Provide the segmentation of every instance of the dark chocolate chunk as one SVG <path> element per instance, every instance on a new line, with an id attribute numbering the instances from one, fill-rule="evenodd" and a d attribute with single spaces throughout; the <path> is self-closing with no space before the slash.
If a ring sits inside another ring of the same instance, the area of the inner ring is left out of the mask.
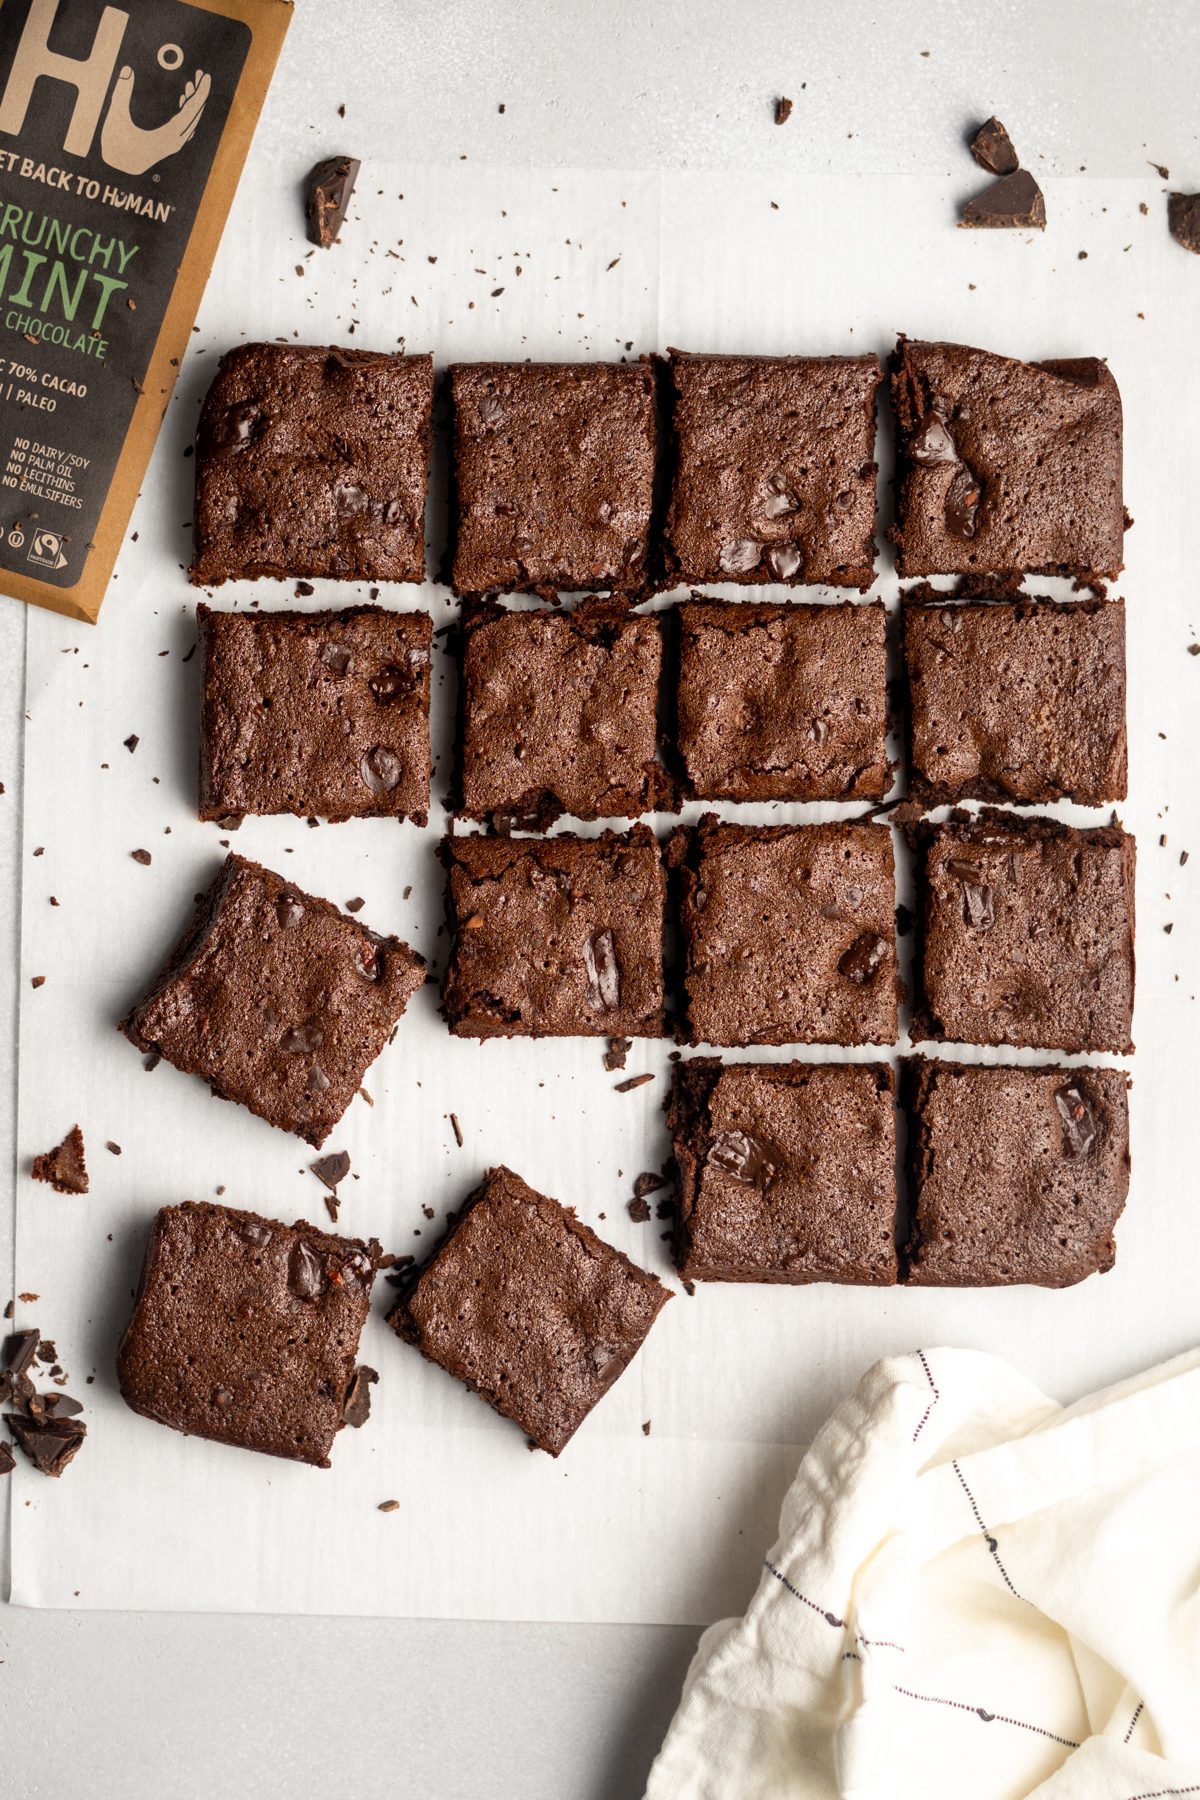
<path id="1" fill-rule="evenodd" d="M 311 171 L 308 178 L 305 207 L 308 239 L 320 247 L 329 247 L 336 241 L 345 216 L 360 166 L 359 161 L 343 154 L 320 161 Z"/>
<path id="2" fill-rule="evenodd" d="M 1096 1116 L 1077 1082 L 1068 1082 L 1054 1092 L 1054 1100 L 1062 1125 L 1064 1155 L 1075 1160 L 1085 1160 L 1091 1152 L 1099 1132 Z"/>
<path id="3" fill-rule="evenodd" d="M 604 929 L 593 933 L 584 941 L 583 950 L 589 1004 L 598 1010 L 615 1011 L 620 1003 L 620 980 L 612 930 Z"/>
<path id="4" fill-rule="evenodd" d="M 56 1192 L 67 1194 L 86 1194 L 89 1188 L 84 1149 L 84 1141 L 80 1128 L 76 1123 L 71 1129 L 62 1143 L 55 1148 L 34 1158 L 31 1172 L 34 1179 L 51 1184 Z"/>
<path id="5" fill-rule="evenodd" d="M 959 221 L 960 228 L 1023 228 L 1044 229 L 1046 222 L 1044 198 L 1041 189 L 1028 171 L 1019 169 L 1014 173 L 1003 176 L 964 206 Z"/>
<path id="6" fill-rule="evenodd" d="M 11 1334 L 7 1339 L 4 1350 L 4 1369 L 13 1376 L 23 1374 L 29 1367 L 33 1360 L 40 1341 L 40 1332 L 35 1328 L 27 1328 Z"/>
<path id="7" fill-rule="evenodd" d="M 636 1196 L 627 1202 L 627 1211 L 630 1218 L 633 1222 L 642 1223 L 648 1221 L 651 1215 L 651 1210 L 647 1201 L 643 1198 Z"/>
<path id="8" fill-rule="evenodd" d="M 293 1247 L 288 1266 L 288 1285 L 295 1295 L 304 1300 L 316 1300 L 321 1296 L 327 1284 L 327 1273 L 321 1258 L 303 1238 L 298 1238 Z"/>
<path id="9" fill-rule="evenodd" d="M 10 1446 L 6 1443 L 0 1443 L 0 1476 L 11 1473 L 16 1464 Z"/>
<path id="10" fill-rule="evenodd" d="M 326 1187 L 334 1191 L 340 1183 L 350 1172 L 351 1160 L 348 1152 L 340 1151 L 320 1157 L 310 1164 L 311 1170 Z"/>
<path id="11" fill-rule="evenodd" d="M 36 1420 L 5 1413 L 4 1418 L 11 1434 L 30 1461 L 45 1475 L 58 1478 L 78 1451 L 87 1433 L 87 1427 L 77 1420 Z"/>
<path id="12" fill-rule="evenodd" d="M 979 165 L 996 176 L 1005 176 L 1018 172 L 1019 159 L 1009 136 L 1003 124 L 993 115 L 978 129 L 969 146 L 972 155 Z"/>
<path id="13" fill-rule="evenodd" d="M 346 1392 L 343 1407 L 343 1419 L 346 1424 L 357 1429 L 365 1423 L 370 1413 L 371 1401 L 370 1386 L 379 1380 L 377 1370 L 361 1364 L 355 1371 Z"/>
<path id="14" fill-rule="evenodd" d="M 864 984 L 872 980 L 888 957 L 891 946 L 885 939 L 874 933 L 868 932 L 860 935 L 841 957 L 837 965 L 839 973 L 855 983 Z"/>
<path id="15" fill-rule="evenodd" d="M 1200 254 L 1200 193 L 1192 194 L 1179 192 L 1168 195 L 1168 223 L 1171 236 L 1184 248 L 1195 254 Z"/>
<path id="16" fill-rule="evenodd" d="M 706 1159 L 708 1164 L 746 1184 L 758 1187 L 767 1186 L 779 1168 L 778 1152 L 772 1153 L 769 1147 L 740 1128 L 717 1132 L 710 1143 Z"/>

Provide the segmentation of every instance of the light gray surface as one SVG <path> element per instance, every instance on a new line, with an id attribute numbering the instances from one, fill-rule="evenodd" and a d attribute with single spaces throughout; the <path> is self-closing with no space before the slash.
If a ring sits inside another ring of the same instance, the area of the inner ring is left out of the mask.
<path id="1" fill-rule="evenodd" d="M 258 139 L 302 173 L 316 150 L 495 162 L 961 171 L 965 192 L 977 183 L 959 140 L 969 122 L 994 110 L 1007 122 L 1027 163 L 1043 173 L 1143 173 L 1146 158 L 1170 164 L 1173 185 L 1200 186 L 1194 107 L 1200 12 L 1187 0 L 1134 8 L 1091 0 L 873 5 L 719 0 L 503 0 L 360 0 L 338 9 L 302 0 Z M 621 1800 L 637 1795 L 691 1652 L 693 1633 L 675 1629 L 43 1613 L 0 1610 L 0 1716 L 5 1717 L 4 1790 L 23 1797 L 210 1796 L 410 1795 L 425 1800 Z M 0 913 L 1 1127 L 12 1167 L 14 999 L 24 609 L 0 600 L 0 879 L 10 903 Z M 791 123 L 775 129 L 770 107 L 780 91 L 797 101 Z M 31 1708 L 53 1703 L 53 1725 L 43 1730 Z"/>

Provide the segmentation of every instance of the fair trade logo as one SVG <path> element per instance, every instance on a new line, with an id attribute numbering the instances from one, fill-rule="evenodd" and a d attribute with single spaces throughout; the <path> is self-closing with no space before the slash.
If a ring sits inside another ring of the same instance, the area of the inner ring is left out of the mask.
<path id="1" fill-rule="evenodd" d="M 199 69 L 183 83 L 173 114 L 153 126 L 135 123 L 132 115 L 137 75 L 128 63 L 117 65 L 130 15 L 114 6 L 104 7 L 90 53 L 82 59 L 51 50 L 49 42 L 58 12 L 59 0 L 32 0 L 0 104 L 0 133 L 14 135 L 21 133 L 35 88 L 40 79 L 57 82 L 75 90 L 75 104 L 63 144 L 64 154 L 85 159 L 91 152 L 98 132 L 100 156 L 111 169 L 127 176 L 141 176 L 179 152 L 193 137 L 210 95 L 210 76 Z M 158 66 L 171 73 L 183 69 L 185 53 L 179 45 L 168 43 L 158 48 Z"/>

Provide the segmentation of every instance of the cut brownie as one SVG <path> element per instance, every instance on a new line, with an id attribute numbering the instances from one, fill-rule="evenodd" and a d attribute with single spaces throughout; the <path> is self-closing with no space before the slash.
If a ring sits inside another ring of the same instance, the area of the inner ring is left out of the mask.
<path id="1" fill-rule="evenodd" d="M 892 766 L 887 753 L 888 710 L 885 612 L 881 604 L 798 605 L 692 600 L 676 608 L 680 638 L 675 742 L 688 791 L 697 798 L 749 801 L 883 799 L 891 785 Z"/>
<path id="2" fill-rule="evenodd" d="M 894 934 L 894 861 L 890 831 L 878 826 L 854 823 L 760 827 L 719 824 L 708 814 L 696 828 L 676 831 L 669 846 L 669 860 L 680 873 L 686 1034 L 689 1042 L 725 1045 L 812 1043 L 892 1043 L 896 1037 L 898 988 Z"/>
<path id="3" fill-rule="evenodd" d="M 200 775 L 200 818 L 212 820 L 234 815 L 288 813 L 338 820 L 382 814 L 426 824 L 430 783 L 429 700 L 432 621 L 424 612 L 395 613 L 371 605 L 334 612 L 218 612 L 201 603 L 197 608 L 203 694 Z"/>
<path id="4" fill-rule="evenodd" d="M 752 1282 L 889 1284 L 897 1281 L 895 1136 L 892 1071 L 882 1064 L 721 1064 L 717 1059 L 699 1058 L 678 1064 L 668 1109 L 677 1175 L 676 1261 L 684 1279 Z"/>
<path id="5" fill-rule="evenodd" d="M 1125 1204 L 1129 1175 L 1127 1076 L 1113 1069 L 964 1066 L 915 1059 L 905 1069 L 906 1098 L 910 1108 L 909 1153 L 913 1221 L 905 1279 L 924 1285 L 981 1286 L 1022 1283 L 1060 1288 L 1112 1267 L 1116 1252 L 1112 1232 Z"/>
<path id="6" fill-rule="evenodd" d="M 534 1445 L 556 1456 L 637 1353 L 669 1294 L 656 1277 L 640 1269 L 581 1223 L 571 1209 L 529 1187 L 518 1175 L 503 1167 L 490 1171 L 459 1212 L 449 1232 L 426 1263 L 415 1270 L 388 1318 L 395 1332 L 521 1427 Z"/>
<path id="7" fill-rule="evenodd" d="M 662 637 L 659 617 L 634 615 L 622 602 L 602 599 L 580 603 L 571 612 L 510 610 L 491 602 L 467 602 L 463 623 L 463 661 L 460 687 L 462 803 L 465 815 L 545 829 L 563 812 L 585 819 L 637 815 L 670 803 L 670 784 L 657 756 Z"/>
<path id="8" fill-rule="evenodd" d="M 454 416 L 454 476 L 456 495 L 451 580 L 456 594 L 526 590 L 552 597 L 558 590 L 637 590 L 644 585 L 655 470 L 655 403 L 653 373 L 648 364 L 480 364 L 452 365 L 450 379 Z"/>
<path id="9" fill-rule="evenodd" d="M 347 1419 L 346 1401 L 357 1386 L 355 1359 L 377 1265 L 380 1245 L 328 1234 L 300 1220 L 291 1226 L 225 1206 L 192 1202 L 160 1209 L 152 1224 L 134 1313 L 117 1353 L 121 1395 L 134 1411 L 182 1432 L 327 1468 L 332 1441 Z"/>
<path id="10" fill-rule="evenodd" d="M 899 340 L 891 385 L 899 428 L 898 524 L 891 529 L 901 575 L 1026 572 L 1070 575 L 1091 582 L 1116 576 L 1123 564 L 1122 413 L 1118 388 L 1104 361 L 1093 358 L 1030 364 L 955 344 Z"/>
<path id="11" fill-rule="evenodd" d="M 345 1111 L 425 974 L 424 960 L 397 938 L 377 935 L 324 900 L 311 896 L 255 863 L 231 854 L 199 903 L 189 927 L 150 990 L 121 1026 L 138 1049 L 157 1053 L 183 1071 L 206 1078 L 216 1096 L 240 1102 L 257 1115 L 319 1147 Z"/>
<path id="12" fill-rule="evenodd" d="M 907 595 L 903 611 L 904 652 L 909 688 L 910 793 L 927 807 L 971 797 L 1027 804 L 1047 803 L 1062 798 L 1096 806 L 1125 798 L 1127 777 L 1125 706 L 1125 622 L 1123 601 L 1019 599 L 957 602 L 924 586 Z"/>
<path id="13" fill-rule="evenodd" d="M 307 576 L 421 582 L 425 576 L 424 525 L 430 448 L 433 374 L 431 357 L 376 354 L 355 349 L 250 343 L 225 354 L 202 407 L 196 445 L 195 553 L 189 577 L 197 584 L 212 585 L 235 578 Z"/>
<path id="14" fill-rule="evenodd" d="M 472 835 L 444 838 L 440 851 L 448 872 L 447 915 L 452 942 L 443 991 L 445 1014 L 455 1035 L 478 1038 L 519 1036 L 660 1036 L 664 1028 L 663 952 L 665 877 L 658 843 L 647 826 L 635 826 L 626 836 L 607 832 L 592 840 L 565 835 L 523 840 Z"/>
<path id="15" fill-rule="evenodd" d="M 883 372 L 876 356 L 818 358 L 692 355 L 669 353 L 675 464 L 665 532 L 667 575 L 677 583 L 821 582 L 866 589 L 874 581 L 876 504 L 875 399 Z"/>
<path id="16" fill-rule="evenodd" d="M 1134 840 L 1117 825 L 1077 830 L 1050 819 L 1023 817 L 986 808 L 974 819 L 959 813 L 944 824 L 910 826 L 908 836 L 914 853 L 918 914 L 912 1037 L 925 1039 L 1055 1049 L 1067 1052 L 1130 1052 L 1134 987 Z"/>

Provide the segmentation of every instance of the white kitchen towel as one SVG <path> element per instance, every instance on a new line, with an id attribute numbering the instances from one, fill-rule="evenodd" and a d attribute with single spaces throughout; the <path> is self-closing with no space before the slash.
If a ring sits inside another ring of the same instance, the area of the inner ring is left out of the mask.
<path id="1" fill-rule="evenodd" d="M 934 1349 L 876 1363 L 818 1435 L 784 1501 L 780 1532 L 745 1618 L 712 1626 L 701 1639 L 675 1718 L 650 1777 L 646 1800 L 1018 1800 L 1144 1800 L 1200 1792 L 1200 1350 L 1063 1409 L 1049 1400 L 1003 1359 L 970 1350 Z"/>

